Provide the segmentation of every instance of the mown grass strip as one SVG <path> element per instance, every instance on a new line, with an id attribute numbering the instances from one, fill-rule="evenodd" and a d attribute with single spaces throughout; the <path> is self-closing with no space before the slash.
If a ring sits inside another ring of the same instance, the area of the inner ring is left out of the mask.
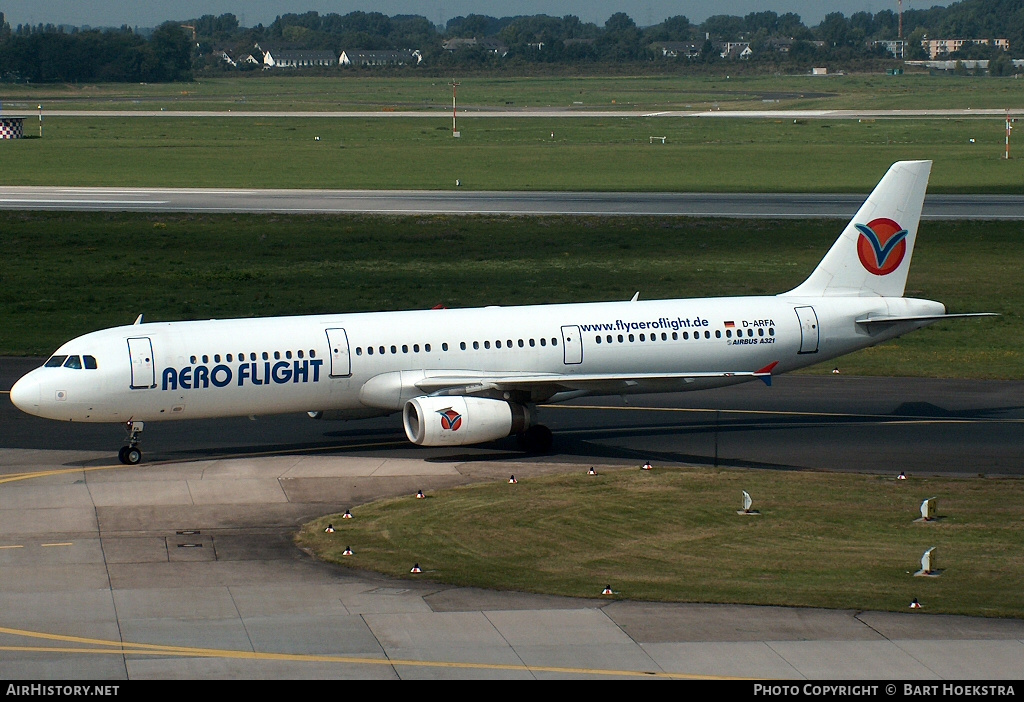
<path id="1" fill-rule="evenodd" d="M 582 468 L 574 473 L 476 485 L 373 503 L 353 509 L 353 520 L 332 514 L 304 525 L 297 542 L 324 560 L 405 578 L 418 577 L 459 585 L 597 598 L 608 584 L 618 599 L 750 604 L 900 611 L 917 596 L 928 612 L 1003 617 L 1024 617 L 1018 584 L 1024 575 L 1024 555 L 1019 547 L 1022 519 L 1016 508 L 1023 484 L 1014 479 L 895 478 L 896 470 L 890 476 L 657 467 L 651 472 L 636 468 L 602 469 L 593 477 Z M 940 578 L 914 577 L 925 549 L 933 547 Z M 932 523 L 917 522 L 921 500 L 937 496 L 941 519 Z M 759 516 L 739 516 L 742 489 L 752 494 Z M 425 571 L 420 577 L 409 574 L 415 562 Z M 328 522 L 336 532 L 324 533 Z M 350 546 L 354 555 L 341 555 Z"/>

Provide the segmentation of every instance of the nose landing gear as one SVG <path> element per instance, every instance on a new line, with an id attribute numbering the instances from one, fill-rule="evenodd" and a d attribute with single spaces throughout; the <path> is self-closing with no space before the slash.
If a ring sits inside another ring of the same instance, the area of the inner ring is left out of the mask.
<path id="1" fill-rule="evenodd" d="M 118 453 L 119 460 L 122 464 L 131 465 L 135 465 L 141 462 L 142 454 L 138 446 L 144 426 L 143 422 L 129 420 L 126 424 L 126 429 L 128 433 L 127 445 L 122 447 Z"/>

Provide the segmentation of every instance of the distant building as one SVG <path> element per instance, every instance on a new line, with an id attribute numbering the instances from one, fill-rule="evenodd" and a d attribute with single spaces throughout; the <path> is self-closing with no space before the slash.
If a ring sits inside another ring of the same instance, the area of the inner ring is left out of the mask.
<path id="1" fill-rule="evenodd" d="M 872 46 L 877 47 L 881 46 L 893 56 L 894 58 L 901 59 L 905 58 L 905 52 L 906 42 L 903 40 L 883 40 L 879 41 L 873 41 Z"/>
<path id="2" fill-rule="evenodd" d="M 290 50 L 270 49 L 263 55 L 263 62 L 264 68 L 297 68 L 328 67 L 337 65 L 339 58 L 331 51 L 309 50 Z"/>
<path id="3" fill-rule="evenodd" d="M 971 71 L 980 70 L 987 71 L 991 62 L 987 59 L 969 59 L 957 60 L 950 59 L 946 60 L 906 61 L 906 65 L 917 66 L 935 70 L 952 71 L 956 70 L 958 63 L 964 69 Z M 1011 63 L 1016 70 L 1024 69 L 1024 59 L 1012 59 Z"/>
<path id="4" fill-rule="evenodd" d="M 724 59 L 731 58 L 748 59 L 753 53 L 748 42 L 719 42 L 714 45 L 719 52 L 720 57 Z"/>
<path id="5" fill-rule="evenodd" d="M 383 66 L 418 65 L 423 61 L 420 50 L 384 50 L 374 51 L 357 49 L 342 51 L 339 60 L 339 65 L 346 66 Z"/>
<path id="6" fill-rule="evenodd" d="M 693 58 L 700 57 L 702 53 L 702 46 L 692 42 L 659 42 L 651 45 L 652 50 L 659 52 L 664 58 Z"/>
<path id="7" fill-rule="evenodd" d="M 490 37 L 478 38 L 454 38 L 446 40 L 442 42 L 442 49 L 453 52 L 466 47 L 479 46 L 486 52 L 494 55 L 500 57 L 506 56 L 509 50 L 507 46 L 499 40 Z"/>
<path id="8" fill-rule="evenodd" d="M 951 54 L 969 45 L 991 45 L 1008 52 L 1010 48 L 1008 39 L 985 39 L 922 39 L 922 45 L 931 60 L 935 60 Z"/>
<path id="9" fill-rule="evenodd" d="M 765 41 L 765 48 L 770 51 L 781 54 L 788 55 L 791 51 L 795 39 L 789 37 L 772 36 Z"/>

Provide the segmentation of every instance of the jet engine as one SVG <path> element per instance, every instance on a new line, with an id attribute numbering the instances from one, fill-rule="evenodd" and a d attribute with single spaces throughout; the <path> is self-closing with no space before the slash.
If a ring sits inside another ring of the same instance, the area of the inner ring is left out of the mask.
<path id="1" fill-rule="evenodd" d="M 460 396 L 435 397 L 421 396 L 410 399 L 404 406 L 403 415 L 405 432 L 409 440 L 417 445 L 432 446 L 445 446 L 477 444 L 495 440 L 524 431 L 533 423 L 533 412 L 528 406 L 496 399 Z"/>

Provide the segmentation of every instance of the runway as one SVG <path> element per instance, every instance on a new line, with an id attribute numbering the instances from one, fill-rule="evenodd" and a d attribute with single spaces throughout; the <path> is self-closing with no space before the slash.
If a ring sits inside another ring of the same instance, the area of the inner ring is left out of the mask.
<path id="1" fill-rule="evenodd" d="M 1024 383 L 782 376 L 769 389 L 759 382 L 712 392 L 651 396 L 628 406 L 605 399 L 574 408 L 543 408 L 543 418 L 557 434 L 553 455 L 527 458 L 506 442 L 456 449 L 411 448 L 392 419 L 333 424 L 293 416 L 222 422 L 182 422 L 148 426 L 143 441 L 147 462 L 131 469 L 115 463 L 119 427 L 61 424 L 24 416 L 0 395 L 0 675 L 10 679 L 222 679 L 226 678 L 583 679 L 633 678 L 827 680 L 1012 680 L 1018 678 L 1024 647 L 1024 621 L 930 615 L 926 611 L 868 612 L 640 602 L 562 598 L 451 587 L 414 579 L 398 580 L 315 562 L 290 542 L 298 525 L 315 516 L 354 507 L 371 500 L 516 475 L 521 482 L 540 474 L 602 466 L 714 464 L 760 469 L 830 469 L 909 474 L 911 481 L 931 475 L 1021 474 Z M 38 360 L 0 358 L 0 391 Z"/>
<path id="2" fill-rule="evenodd" d="M 422 191 L 115 188 L 0 186 L 0 209 L 10 210 L 253 213 L 364 213 L 410 215 L 428 214 L 666 216 L 848 219 L 855 214 L 867 194 L 816 194 L 565 192 Z M 1024 220 L 1024 195 L 929 195 L 924 204 L 923 218 L 961 220 Z"/>

